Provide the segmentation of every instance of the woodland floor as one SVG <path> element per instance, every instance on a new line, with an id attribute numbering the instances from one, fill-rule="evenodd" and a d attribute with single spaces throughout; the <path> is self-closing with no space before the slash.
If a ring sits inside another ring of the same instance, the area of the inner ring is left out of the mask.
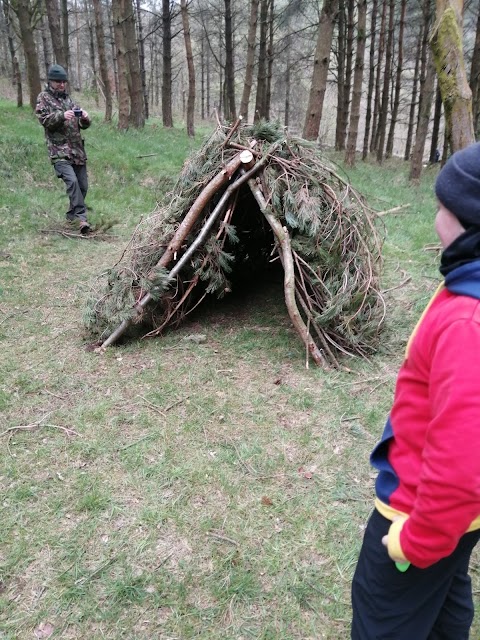
<path id="1" fill-rule="evenodd" d="M 0 637 L 4 640 L 43 638 L 263 640 L 345 639 L 349 637 L 350 584 L 365 524 L 372 507 L 374 474 L 368 463 L 369 453 L 382 430 L 391 401 L 395 377 L 410 330 L 437 283 L 436 253 L 423 248 L 434 241 L 433 228 L 434 201 L 428 174 L 424 188 L 413 193 L 402 172 L 390 165 L 381 170 L 367 165 L 350 174 L 382 210 L 411 202 L 410 210 L 383 216 L 387 228 L 384 285 L 388 316 L 380 350 L 370 361 L 348 360 L 349 372 L 306 368 L 304 350 L 289 322 L 278 281 L 258 282 L 221 303 L 205 305 L 182 327 L 154 340 L 130 339 L 100 355 L 88 349 L 92 339 L 83 330 L 82 315 L 91 279 L 117 261 L 138 218 L 153 208 L 155 197 L 143 201 L 127 171 L 97 159 L 104 148 L 92 137 L 91 200 L 95 216 L 116 218 L 109 240 L 83 240 L 45 232 L 52 219 L 60 223 L 65 203 L 61 184 L 48 172 L 43 155 L 35 157 L 14 186 L 29 197 L 19 202 L 1 165 L 2 197 L 0 227 L 1 296 L 0 301 L 0 481 L 3 492 L 0 540 Z M 119 158 L 131 142 L 149 152 L 153 144 L 151 130 L 118 139 L 111 135 L 112 158 Z M 0 111 L 0 134 L 11 131 L 12 109 Z M 476 603 L 480 587 L 479 553 L 472 563 Z M 158 168 L 142 173 L 141 180 L 158 183 Z M 17 145 L 25 145 L 35 130 L 24 126 Z M 104 182 L 113 171 L 118 189 Z M 480 637 L 480 625 L 476 621 L 471 637 Z M 176 144 L 188 153 L 184 136 Z"/>

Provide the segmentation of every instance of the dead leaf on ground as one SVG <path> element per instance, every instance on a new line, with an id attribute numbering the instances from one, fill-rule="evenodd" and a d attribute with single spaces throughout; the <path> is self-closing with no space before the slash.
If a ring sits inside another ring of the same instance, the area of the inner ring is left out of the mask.
<path id="1" fill-rule="evenodd" d="M 38 625 L 34 632 L 34 637 L 38 639 L 43 639 L 48 638 L 52 635 L 54 631 L 54 627 L 51 623 L 47 621 L 48 622 L 43 622 Z"/>
<path id="2" fill-rule="evenodd" d="M 314 473 L 313 470 L 305 470 L 305 468 L 303 467 L 299 467 L 298 470 L 298 472 L 303 478 L 308 479 L 312 479 Z"/>

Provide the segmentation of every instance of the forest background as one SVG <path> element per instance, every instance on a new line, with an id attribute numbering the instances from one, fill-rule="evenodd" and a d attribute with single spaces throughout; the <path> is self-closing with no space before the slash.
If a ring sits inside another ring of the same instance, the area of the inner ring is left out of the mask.
<path id="1" fill-rule="evenodd" d="M 0 19 L 0 76 L 16 91 L 17 105 L 28 99 L 33 107 L 50 63 L 60 63 L 69 71 L 71 91 L 88 93 L 104 111 L 106 121 L 115 120 L 119 128 L 143 127 L 149 117 L 161 118 L 164 128 L 179 123 L 193 136 L 196 123 L 221 119 L 233 122 L 239 114 L 246 120 L 270 119 L 281 122 L 291 132 L 346 153 L 346 161 L 352 166 L 358 152 L 364 160 L 370 152 L 380 162 L 393 155 L 412 161 L 411 178 L 418 178 L 424 160 L 434 161 L 439 150 L 445 158 L 450 147 L 451 124 L 445 127 L 441 89 L 434 70 L 446 69 L 450 84 L 455 75 L 451 68 L 460 66 L 465 86 L 460 88 L 460 98 L 468 101 L 475 131 L 478 126 L 480 107 L 480 25 L 478 0 L 339 0 L 311 1 L 253 0 L 244 3 L 233 0 L 187 0 L 143 3 L 138 0 L 2 0 Z M 455 13 L 460 27 L 459 39 L 448 60 L 435 60 L 429 43 L 439 18 L 449 8 Z M 443 103 L 448 103 L 444 88 Z"/>

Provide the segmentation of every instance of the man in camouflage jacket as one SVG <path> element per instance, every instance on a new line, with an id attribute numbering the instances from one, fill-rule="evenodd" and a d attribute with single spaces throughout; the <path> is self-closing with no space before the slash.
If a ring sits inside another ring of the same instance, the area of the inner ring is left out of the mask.
<path id="1" fill-rule="evenodd" d="M 67 220 L 78 223 L 81 233 L 86 235 L 91 229 L 87 219 L 85 200 L 88 188 L 88 178 L 86 165 L 87 159 L 81 134 L 81 130 L 88 128 L 91 123 L 88 113 L 76 106 L 66 91 L 67 74 L 62 66 L 55 64 L 49 68 L 47 77 L 48 81 L 44 91 L 38 95 L 36 106 L 36 114 L 44 129 L 49 156 L 54 167 L 56 175 L 64 181 L 70 202 L 70 206 L 66 214 Z"/>

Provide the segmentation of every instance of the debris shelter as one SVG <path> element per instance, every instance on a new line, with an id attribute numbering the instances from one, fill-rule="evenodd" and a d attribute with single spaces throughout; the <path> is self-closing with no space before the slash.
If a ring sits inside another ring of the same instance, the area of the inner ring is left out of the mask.
<path id="1" fill-rule="evenodd" d="M 268 122 L 246 125 L 238 121 L 232 126 L 220 125 L 202 147 L 187 160 L 173 190 L 150 216 L 139 224 L 117 264 L 99 277 L 85 310 L 85 325 L 105 348 L 113 343 L 133 325 L 141 324 L 146 336 L 159 336 L 167 327 L 178 326 L 189 312 L 208 295 L 226 296 L 239 276 L 257 278 L 276 258 L 283 267 L 285 300 L 289 315 L 311 358 L 321 366 L 337 366 L 342 354 L 365 356 L 375 350 L 384 318 L 384 302 L 379 289 L 382 237 L 377 218 L 364 199 L 322 155 L 317 145 L 286 134 L 279 125 Z"/>

